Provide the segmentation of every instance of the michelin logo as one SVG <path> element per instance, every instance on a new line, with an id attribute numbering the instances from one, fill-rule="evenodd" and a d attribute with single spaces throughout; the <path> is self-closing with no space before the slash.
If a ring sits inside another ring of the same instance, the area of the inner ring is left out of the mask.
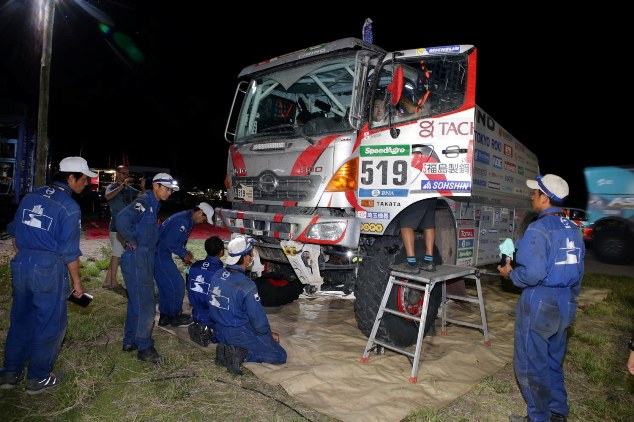
<path id="1" fill-rule="evenodd" d="M 452 46 L 444 46 L 429 48 L 426 50 L 431 54 L 437 54 L 452 53 L 456 53 L 460 52 L 460 46 L 458 45 L 454 45 Z"/>
<path id="2" fill-rule="evenodd" d="M 431 180 L 421 181 L 421 190 L 441 190 L 464 191 L 469 191 L 471 188 L 471 183 L 468 181 L 451 181 Z"/>

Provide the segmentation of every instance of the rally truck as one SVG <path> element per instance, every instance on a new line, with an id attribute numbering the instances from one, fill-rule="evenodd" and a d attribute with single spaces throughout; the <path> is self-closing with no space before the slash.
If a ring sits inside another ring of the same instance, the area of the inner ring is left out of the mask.
<path id="1" fill-rule="evenodd" d="M 604 166 L 600 167 L 588 167 L 584 169 L 585 180 L 588 193 L 587 210 L 588 237 L 591 241 L 591 247 L 596 257 L 602 262 L 622 265 L 634 262 L 634 166 Z"/>
<path id="2" fill-rule="evenodd" d="M 538 175 L 538 158 L 475 103 L 477 50 L 473 45 L 453 45 L 388 52 L 377 46 L 355 38 L 345 38 L 265 60 L 242 69 L 224 136 L 229 143 L 226 185 L 230 208 L 217 208 L 216 223 L 235 233 L 247 234 L 257 239 L 257 251 L 266 273 L 283 274 L 286 280 L 302 283 L 306 292 L 335 288 L 354 293 L 357 325 L 366 336 L 370 334 L 389 276 L 389 264 L 405 259 L 399 228 L 399 216 L 408 207 L 418 208 L 423 199 L 437 197 L 436 215 L 435 264 L 474 266 L 499 262 L 499 243 L 509 237 L 516 239 L 532 219 L 530 193 L 524 181 Z M 441 299 L 437 288 L 426 299 L 419 290 L 394 289 L 387 306 L 419 317 L 425 299 L 429 301 L 426 332 L 434 324 Z M 415 343 L 419 329 L 413 320 L 387 315 L 376 337 L 398 347 Z M 416 252 L 420 260 L 424 252 L 422 232 L 417 233 Z"/>

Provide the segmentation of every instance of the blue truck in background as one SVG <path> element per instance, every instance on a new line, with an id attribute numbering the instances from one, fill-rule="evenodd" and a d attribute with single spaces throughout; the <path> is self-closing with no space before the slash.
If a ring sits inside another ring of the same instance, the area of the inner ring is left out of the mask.
<path id="1" fill-rule="evenodd" d="M 603 166 L 599 167 L 586 167 L 584 172 L 588 196 L 586 211 L 588 220 L 589 236 L 592 242 L 592 248 L 596 256 L 601 262 L 624 265 L 634 261 L 634 166 Z"/>

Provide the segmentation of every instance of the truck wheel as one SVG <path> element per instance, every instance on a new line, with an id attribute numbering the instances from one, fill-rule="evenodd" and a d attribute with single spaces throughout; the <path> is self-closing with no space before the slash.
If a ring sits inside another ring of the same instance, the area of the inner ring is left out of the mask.
<path id="1" fill-rule="evenodd" d="M 605 263 L 612 264 L 622 265 L 630 263 L 633 259 L 634 241 L 633 236 L 626 230 L 622 228 L 603 228 L 593 233 L 592 248 L 598 260 Z"/>
<path id="2" fill-rule="evenodd" d="M 364 257 L 359 270 L 359 275 L 355 290 L 355 315 L 359 329 L 368 337 L 370 334 L 389 279 L 389 265 L 393 262 L 402 260 L 404 254 L 400 237 L 390 236 L 383 236 L 368 240 Z M 416 342 L 418 334 L 418 322 L 398 316 L 384 313 L 383 320 L 379 326 L 376 338 L 389 344 L 400 347 L 410 346 Z M 388 300 L 387 307 L 419 317 L 424 304 L 424 291 L 415 290 L 400 286 L 394 286 Z M 424 333 L 427 334 L 430 328 L 434 325 L 442 298 L 442 287 L 437 284 L 430 294 L 430 298 Z"/>

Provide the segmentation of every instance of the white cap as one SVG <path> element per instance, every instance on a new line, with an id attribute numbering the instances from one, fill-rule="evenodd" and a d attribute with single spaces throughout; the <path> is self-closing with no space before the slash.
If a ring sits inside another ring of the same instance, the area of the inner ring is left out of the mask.
<path id="1" fill-rule="evenodd" d="M 205 215 L 206 215 L 208 223 L 213 225 L 213 219 L 214 211 L 212 207 L 207 203 L 206 202 L 202 202 L 196 206 L 202 210 Z"/>
<path id="2" fill-rule="evenodd" d="M 159 173 L 155 175 L 153 179 L 153 183 L 158 183 L 162 185 L 172 189 L 175 192 L 179 191 L 178 181 L 174 180 L 172 176 L 166 173 Z"/>
<path id="3" fill-rule="evenodd" d="M 234 265 L 239 261 L 240 257 L 249 254 L 253 247 L 254 243 L 254 239 L 248 236 L 241 235 L 236 237 L 230 241 L 227 247 L 227 251 L 228 255 L 225 262 L 230 265 Z"/>
<path id="4" fill-rule="evenodd" d="M 61 160 L 59 167 L 61 172 L 79 172 L 88 176 L 92 178 L 97 176 L 97 174 L 91 171 L 88 166 L 87 162 L 84 158 L 77 156 L 72 157 L 67 157 Z"/>
<path id="5" fill-rule="evenodd" d="M 547 174 L 543 176 L 538 175 L 535 180 L 527 180 L 526 183 L 530 189 L 537 189 L 541 191 L 556 202 L 562 202 L 564 198 L 568 196 L 569 192 L 569 187 L 566 181 L 557 175 L 551 174 Z"/>

